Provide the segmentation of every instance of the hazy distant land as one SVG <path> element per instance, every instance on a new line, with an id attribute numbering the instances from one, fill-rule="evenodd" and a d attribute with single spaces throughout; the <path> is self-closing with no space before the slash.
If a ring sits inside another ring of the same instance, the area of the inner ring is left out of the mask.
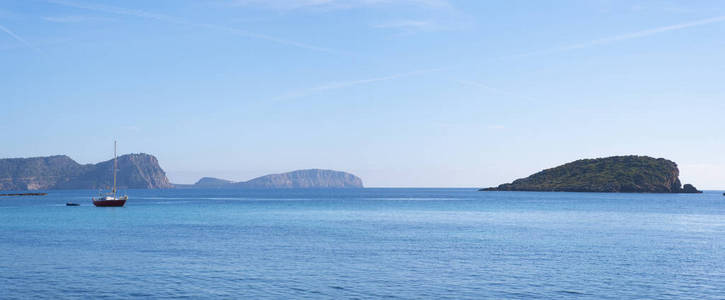
<path id="1" fill-rule="evenodd" d="M 352 174 L 338 171 L 315 169 L 294 171 L 287 173 L 267 175 L 243 182 L 237 182 L 207 177 L 203 178 L 193 185 L 171 184 L 155 156 L 148 154 L 141 153 L 123 155 L 118 158 L 117 186 L 121 189 L 134 189 L 183 188 L 258 188 L 262 189 L 283 188 L 362 188 L 363 184 L 360 178 Z M 99 163 L 82 165 L 65 155 L 44 157 L 0 159 L 0 190 L 13 190 L 17 191 L 32 190 L 77 189 L 103 189 L 108 188 L 112 185 L 113 179 L 112 167 L 113 159 Z"/>
<path id="2" fill-rule="evenodd" d="M 209 177 L 205 177 L 201 179 L 193 185 L 176 185 L 180 187 L 195 188 L 253 188 L 258 189 L 281 188 L 363 188 L 363 181 L 358 177 L 352 174 L 340 171 L 316 169 L 307 169 L 278 174 L 272 174 L 259 177 L 246 181 L 239 182 Z"/>

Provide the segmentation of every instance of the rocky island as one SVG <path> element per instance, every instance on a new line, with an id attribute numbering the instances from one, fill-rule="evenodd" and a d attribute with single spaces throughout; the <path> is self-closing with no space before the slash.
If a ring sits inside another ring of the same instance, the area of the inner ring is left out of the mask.
<path id="1" fill-rule="evenodd" d="M 692 184 L 681 185 L 677 164 L 672 161 L 661 158 L 657 159 L 645 156 L 616 156 L 614 157 L 579 160 L 539 172 L 528 177 L 495 187 L 480 189 L 482 191 L 550 191 L 573 192 L 638 193 L 701 193 Z"/>
<path id="2" fill-rule="evenodd" d="M 273 174 L 255 178 L 248 181 L 236 182 L 217 178 L 205 177 L 201 179 L 193 185 L 187 185 L 182 187 L 193 188 L 231 188 L 264 189 L 301 188 L 363 188 L 363 181 L 358 177 L 352 174 L 340 171 L 317 169 L 307 169 L 278 174 Z"/>
<path id="3" fill-rule="evenodd" d="M 113 166 L 113 159 L 95 164 L 80 164 L 64 154 L 55 156 L 26 158 L 0 159 L 0 190 L 40 190 L 63 189 L 105 189 L 112 185 L 113 176 L 112 172 Z M 152 155 L 141 153 L 139 154 L 129 154 L 118 157 L 118 187 L 124 189 L 135 189 L 168 188 L 173 187 L 160 166 L 157 159 Z"/>

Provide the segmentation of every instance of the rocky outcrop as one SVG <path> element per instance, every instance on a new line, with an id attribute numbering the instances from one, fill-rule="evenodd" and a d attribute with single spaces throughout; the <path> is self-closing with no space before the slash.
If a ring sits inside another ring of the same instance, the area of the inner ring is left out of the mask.
<path id="1" fill-rule="evenodd" d="M 616 156 L 606 158 L 578 160 L 561 166 L 541 171 L 526 178 L 516 180 L 511 183 L 500 185 L 496 187 L 480 189 L 484 191 L 554 191 L 577 192 L 614 192 L 637 193 L 699 193 L 695 187 L 689 184 L 682 188 L 676 163 L 662 158 L 657 159 L 645 156 Z"/>
<path id="2" fill-rule="evenodd" d="M 358 177 L 349 173 L 339 171 L 316 169 L 309 169 L 307 170 L 299 170 L 286 173 L 268 175 L 241 182 L 236 182 L 215 178 L 206 177 L 199 180 L 193 187 L 200 188 L 229 188 L 252 189 L 272 189 L 295 188 L 363 188 L 363 181 Z"/>
<path id="3" fill-rule="evenodd" d="M 681 192 L 682 193 L 701 193 L 703 192 L 698 190 L 691 184 L 685 184 L 682 189 Z"/>
<path id="4" fill-rule="evenodd" d="M 234 183 L 233 181 L 216 178 L 210 177 L 203 177 L 194 184 L 195 187 L 204 188 L 216 188 L 223 187 L 230 184 Z"/>
<path id="5" fill-rule="evenodd" d="M 0 190 L 38 190 L 61 189 L 105 189 L 113 185 L 113 159 L 96 164 L 89 164 L 83 165 L 79 164 L 67 156 L 61 155 L 57 156 L 28 158 L 0 159 Z M 172 187 L 154 155 L 142 154 L 129 154 L 118 157 L 117 186 L 122 189 L 137 189 L 168 188 Z"/>

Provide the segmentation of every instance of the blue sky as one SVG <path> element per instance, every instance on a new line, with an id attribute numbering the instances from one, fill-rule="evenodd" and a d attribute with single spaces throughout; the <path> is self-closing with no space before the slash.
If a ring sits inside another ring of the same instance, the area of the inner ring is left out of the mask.
<path id="1" fill-rule="evenodd" d="M 679 164 L 682 180 L 707 189 L 725 188 L 725 4 L 721 1 L 629 1 L 581 0 L 563 1 L 321 0 L 98 1 L 80 0 L 0 0 L 0 157 L 22 157 L 66 154 L 84 164 L 108 159 L 115 137 L 121 153 L 140 152 L 156 154 L 173 183 L 190 183 L 205 175 L 243 181 L 264 174 L 307 168 L 328 168 L 356 173 L 370 186 L 476 187 L 496 185 L 575 159 L 631 154 L 670 158 Z"/>

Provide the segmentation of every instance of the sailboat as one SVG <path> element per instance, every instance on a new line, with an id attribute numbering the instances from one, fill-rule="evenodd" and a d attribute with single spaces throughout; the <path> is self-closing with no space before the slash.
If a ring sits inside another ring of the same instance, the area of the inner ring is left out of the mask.
<path id="1" fill-rule="evenodd" d="M 117 195 L 116 184 L 117 159 L 116 146 L 116 141 L 114 141 L 114 155 L 113 178 L 113 188 L 111 192 L 105 194 L 101 194 L 96 198 L 92 198 L 93 204 L 97 207 L 123 207 L 125 203 L 128 198 L 126 195 L 118 197 Z"/>

